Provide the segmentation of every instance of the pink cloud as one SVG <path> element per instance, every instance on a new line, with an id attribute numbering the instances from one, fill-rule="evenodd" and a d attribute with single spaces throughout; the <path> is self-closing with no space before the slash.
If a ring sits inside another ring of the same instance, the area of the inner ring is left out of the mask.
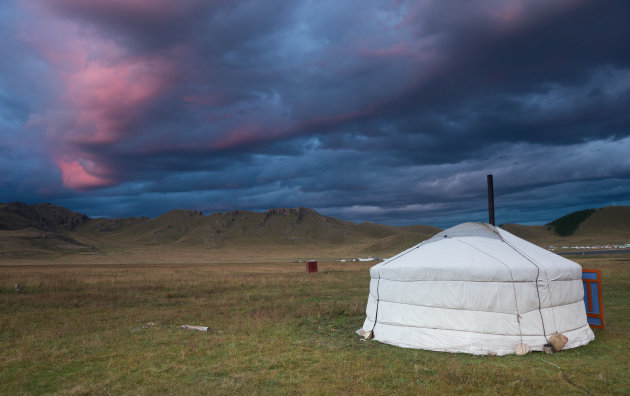
<path id="1" fill-rule="evenodd" d="M 70 20 L 56 17 L 47 7 L 82 3 L 85 7 L 100 7 L 101 2 L 55 1 L 47 4 L 26 2 L 24 7 L 33 19 L 22 24 L 19 34 L 22 40 L 37 50 L 45 61 L 58 92 L 55 101 L 41 111 L 31 114 L 29 125 L 43 129 L 51 157 L 64 159 L 55 161 L 61 172 L 63 185 L 70 188 L 81 190 L 112 185 L 118 178 L 113 173 L 116 168 L 109 158 L 88 152 L 86 147 L 114 145 L 144 131 L 138 128 L 145 113 L 173 84 L 177 74 L 175 63 L 171 60 L 182 48 L 174 48 L 158 53 L 134 55 L 111 40 L 84 29 Z M 116 1 L 108 2 L 109 7 L 136 7 L 138 12 L 155 4 L 155 8 L 168 10 L 170 3 L 165 1 Z M 102 169 L 107 169 L 110 174 L 103 176 Z"/>
<path id="2" fill-rule="evenodd" d="M 367 116 L 374 112 L 375 108 L 388 102 L 384 101 L 374 106 L 370 106 L 359 110 L 308 119 L 285 126 L 274 127 L 249 124 L 245 124 L 230 130 L 225 136 L 212 142 L 209 147 L 213 150 L 223 150 L 259 142 L 271 141 L 290 136 L 297 136 L 311 131 L 314 129 L 320 129 L 324 130 L 339 124 Z"/>
<path id="3" fill-rule="evenodd" d="M 265 135 L 259 126 L 252 125 L 244 125 L 228 132 L 226 137 L 213 142 L 210 147 L 215 150 L 226 149 L 259 141 L 265 140 L 265 138 L 275 137 L 270 134 Z"/>
<path id="4" fill-rule="evenodd" d="M 115 183 L 113 179 L 96 175 L 89 172 L 86 168 L 93 168 L 98 165 L 90 164 L 92 166 L 86 166 L 78 161 L 74 160 L 67 161 L 65 160 L 58 160 L 57 163 L 61 172 L 62 180 L 64 186 L 76 190 L 86 190 L 109 186 Z"/>
<path id="5" fill-rule="evenodd" d="M 63 77 L 67 91 L 64 99 L 75 108 L 76 114 L 75 130 L 69 138 L 71 142 L 88 143 L 114 143 L 132 132 L 129 127 L 144 111 L 170 84 L 169 65 L 163 59 L 135 58 L 114 65 L 95 62 L 88 62 L 72 73 L 64 73 Z"/>

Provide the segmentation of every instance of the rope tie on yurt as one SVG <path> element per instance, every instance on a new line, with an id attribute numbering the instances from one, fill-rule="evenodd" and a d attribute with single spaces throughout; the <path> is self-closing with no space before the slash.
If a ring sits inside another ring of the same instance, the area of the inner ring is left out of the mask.
<path id="1" fill-rule="evenodd" d="M 518 324 L 520 343 L 523 344 L 522 333 L 518 303 L 517 294 L 514 280 L 512 271 L 508 264 L 501 260 L 474 246 L 464 241 L 458 240 L 458 241 L 467 245 L 473 248 L 490 257 L 504 265 L 508 270 L 510 274 L 511 281 L 513 289 L 515 306 L 516 319 Z"/>
<path id="2" fill-rule="evenodd" d="M 380 280 L 380 270 L 378 273 L 377 285 L 376 292 L 377 296 L 376 297 L 376 306 L 374 322 L 372 327 L 370 331 L 373 333 L 375 327 L 377 323 L 378 317 L 378 310 L 380 298 L 379 290 Z"/>
<path id="3" fill-rule="evenodd" d="M 538 283 L 540 276 L 540 266 L 535 263 L 534 261 L 507 242 L 505 243 L 514 249 L 518 253 L 532 263 L 537 269 L 536 283 L 536 287 L 538 302 L 538 308 L 541 319 L 541 323 L 543 328 L 543 336 L 549 345 L 549 340 L 546 333 L 545 323 L 543 318 L 542 311 L 542 304 L 540 296 L 540 292 Z M 550 306 L 555 329 L 557 333 L 557 325 L 553 308 L 553 306 Z M 548 274 L 546 274 L 546 279 L 548 285 L 549 283 Z"/>
<path id="4" fill-rule="evenodd" d="M 538 303 L 538 309 L 541 320 L 541 324 L 543 329 L 543 335 L 548 345 L 549 344 L 549 340 L 547 336 L 546 331 L 544 319 L 542 313 L 542 304 L 540 296 L 539 284 L 538 283 L 540 275 L 541 266 L 534 261 L 531 257 L 524 253 L 504 239 L 497 231 L 495 231 L 497 235 L 501 238 L 501 240 L 514 250 L 516 252 L 536 267 L 537 271 L 536 282 L 536 287 Z M 551 310 L 553 320 L 556 333 L 557 333 L 557 324 L 553 307 L 553 291 L 551 287 L 549 287 L 551 296 L 552 303 Z M 547 284 L 549 285 L 549 277 L 547 272 L 545 268 L 545 275 Z"/>

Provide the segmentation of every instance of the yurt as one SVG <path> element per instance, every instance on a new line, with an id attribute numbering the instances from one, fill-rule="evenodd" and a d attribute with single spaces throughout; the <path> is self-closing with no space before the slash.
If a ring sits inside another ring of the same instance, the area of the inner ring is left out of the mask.
<path id="1" fill-rule="evenodd" d="M 402 347 L 437 351 L 500 355 L 516 353 L 517 349 L 541 351 L 549 342 L 549 338 L 559 333 L 567 337 L 564 349 L 584 345 L 595 338 L 588 324 L 583 300 L 582 269 L 578 264 L 530 243 L 490 224 L 480 223 L 464 223 L 443 231 L 431 238 L 405 251 L 372 267 L 370 271 L 371 279 L 365 320 L 361 333 L 381 342 Z"/>

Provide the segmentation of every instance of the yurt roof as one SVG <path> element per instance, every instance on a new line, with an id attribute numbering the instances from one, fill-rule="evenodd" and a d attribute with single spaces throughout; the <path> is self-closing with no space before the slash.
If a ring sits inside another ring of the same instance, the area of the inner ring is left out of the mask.
<path id="1" fill-rule="evenodd" d="M 446 229 L 433 237 L 373 267 L 371 271 L 375 274 L 394 280 L 455 280 L 478 281 L 528 281 L 542 276 L 549 280 L 575 279 L 581 272 L 581 268 L 578 264 L 521 239 L 506 231 L 485 223 L 474 223 L 468 222 Z"/>

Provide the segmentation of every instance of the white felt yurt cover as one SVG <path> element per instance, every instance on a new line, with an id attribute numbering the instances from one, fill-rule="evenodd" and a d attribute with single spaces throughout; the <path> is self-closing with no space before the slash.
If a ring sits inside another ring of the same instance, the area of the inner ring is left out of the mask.
<path id="1" fill-rule="evenodd" d="M 569 339 L 564 348 L 572 348 L 586 344 L 595 338 L 588 324 L 583 300 L 582 269 L 580 265 L 519 238 L 502 229 L 483 223 L 464 223 L 443 231 L 431 238 L 371 268 L 370 289 L 363 328 L 365 332 L 373 331 L 374 340 L 398 346 L 439 351 L 504 355 L 514 353 L 518 343 L 527 344 L 533 350 L 542 350 L 551 334 L 562 333 Z"/>

